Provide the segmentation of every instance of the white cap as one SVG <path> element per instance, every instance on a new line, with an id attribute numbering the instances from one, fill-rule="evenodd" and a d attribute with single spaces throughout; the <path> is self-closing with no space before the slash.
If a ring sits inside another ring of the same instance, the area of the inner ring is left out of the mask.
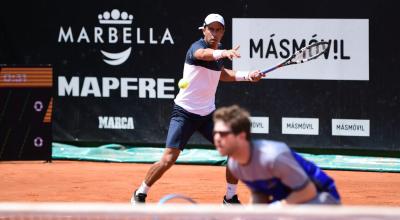
<path id="1" fill-rule="evenodd" d="M 214 22 L 218 22 L 224 26 L 225 26 L 224 19 L 221 15 L 213 13 L 211 14 L 210 14 L 206 17 L 204 21 L 203 26 L 199 27 L 199 29 L 203 29 L 205 26 L 210 24 Z"/>

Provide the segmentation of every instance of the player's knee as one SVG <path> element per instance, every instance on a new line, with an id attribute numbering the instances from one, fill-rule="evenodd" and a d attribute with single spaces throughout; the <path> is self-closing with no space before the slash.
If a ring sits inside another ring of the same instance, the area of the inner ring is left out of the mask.
<path id="1" fill-rule="evenodd" d="M 165 169 L 168 169 L 176 162 L 178 155 L 170 154 L 168 154 L 163 156 L 160 162 L 161 166 Z"/>
<path id="2" fill-rule="evenodd" d="M 175 159 L 172 157 L 163 157 L 161 161 L 160 160 L 160 164 L 165 170 L 168 169 L 175 163 L 176 159 Z"/>

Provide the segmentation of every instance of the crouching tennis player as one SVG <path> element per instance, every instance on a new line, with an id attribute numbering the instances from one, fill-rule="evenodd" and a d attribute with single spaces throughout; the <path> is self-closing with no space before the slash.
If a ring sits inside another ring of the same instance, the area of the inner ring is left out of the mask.
<path id="1" fill-rule="evenodd" d="M 250 140 L 250 122 L 249 113 L 245 110 L 236 105 L 232 106 L 219 108 L 213 115 L 214 125 L 214 131 L 213 136 L 215 145 L 220 154 L 229 157 L 228 162 L 228 167 L 232 174 L 247 185 L 251 191 L 251 203 L 266 203 L 272 206 L 279 206 L 283 204 L 340 204 L 340 197 L 333 180 L 317 166 L 311 162 L 306 160 L 287 146 L 285 143 L 267 140 Z"/>

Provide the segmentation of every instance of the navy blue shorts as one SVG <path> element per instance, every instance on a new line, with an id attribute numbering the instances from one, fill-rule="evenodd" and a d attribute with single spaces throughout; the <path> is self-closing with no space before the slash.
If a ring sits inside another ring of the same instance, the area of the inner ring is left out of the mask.
<path id="1" fill-rule="evenodd" d="M 188 141 L 195 131 L 199 131 L 206 139 L 213 143 L 213 136 L 212 134 L 213 130 L 213 126 L 212 113 L 208 114 L 210 115 L 202 116 L 188 112 L 181 107 L 175 104 L 171 116 L 170 121 L 166 143 L 166 147 L 173 148 L 178 148 L 183 150 Z"/>

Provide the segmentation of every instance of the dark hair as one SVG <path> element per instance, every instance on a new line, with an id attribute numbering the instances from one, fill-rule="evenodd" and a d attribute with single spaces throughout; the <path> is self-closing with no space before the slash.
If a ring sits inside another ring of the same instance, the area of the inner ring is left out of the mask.
<path id="1" fill-rule="evenodd" d="M 213 119 L 214 123 L 217 121 L 222 121 L 231 127 L 232 131 L 234 134 L 238 134 L 241 132 L 245 132 L 246 134 L 246 139 L 250 141 L 250 128 L 251 124 L 249 119 L 250 115 L 248 111 L 236 105 L 226 107 L 222 107 L 216 110 L 213 115 Z"/>

